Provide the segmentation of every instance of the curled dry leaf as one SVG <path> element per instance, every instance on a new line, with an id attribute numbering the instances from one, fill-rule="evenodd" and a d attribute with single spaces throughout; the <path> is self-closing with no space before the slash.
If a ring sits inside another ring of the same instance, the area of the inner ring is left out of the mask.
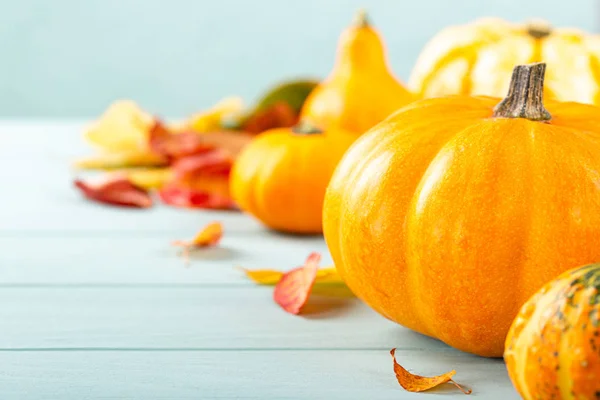
<path id="1" fill-rule="evenodd" d="M 257 270 L 251 270 L 243 268 L 240 268 L 246 275 L 250 279 L 256 283 L 262 285 L 274 285 L 278 283 L 284 275 L 284 272 L 276 270 L 267 269 Z M 334 266 L 323 268 L 318 270 L 316 275 L 315 284 L 325 283 L 330 284 L 339 283 L 343 283 L 342 280 Z"/>
<path id="2" fill-rule="evenodd" d="M 450 383 L 454 385 L 465 394 L 472 394 L 470 389 L 466 390 L 454 381 L 451 379 L 457 372 L 453 370 L 447 373 L 433 377 L 425 377 L 413 374 L 409 372 L 399 364 L 396 362 L 395 353 L 396 349 L 395 348 L 390 351 L 390 353 L 393 359 L 393 364 L 394 370 L 398 383 L 406 390 L 410 392 L 419 392 L 426 391 L 445 383 Z"/>
<path id="3" fill-rule="evenodd" d="M 119 171 L 122 174 L 128 178 L 134 185 L 147 190 L 159 189 L 172 179 L 173 175 L 172 169 L 167 167 L 168 168 L 138 168 Z"/>
<path id="4" fill-rule="evenodd" d="M 242 124 L 242 130 L 251 133 L 257 134 L 270 129 L 284 127 L 293 127 L 298 121 L 298 115 L 288 103 L 281 101 L 282 102 L 277 102 L 264 109 L 258 111 L 248 117 Z"/>
<path id="5" fill-rule="evenodd" d="M 150 129 L 149 138 L 149 144 L 150 148 L 153 152 L 169 159 L 175 159 L 208 151 L 213 149 L 212 145 L 205 143 L 200 135 L 194 132 L 187 132 L 173 133 L 161 121 L 156 121 Z"/>
<path id="6" fill-rule="evenodd" d="M 146 149 L 149 130 L 155 120 L 151 115 L 142 110 L 136 103 L 130 100 L 119 100 L 110 105 L 100 118 L 90 126 L 84 135 L 88 141 L 107 152 L 125 152 L 140 151 Z"/>
<path id="7" fill-rule="evenodd" d="M 74 180 L 75 186 L 80 189 L 87 198 L 98 202 L 115 205 L 128 207 L 147 208 L 152 206 L 152 200 L 147 191 L 131 183 L 128 179 L 121 176 L 114 176 L 101 183 L 95 184 L 90 184 L 80 180 Z"/>
<path id="8" fill-rule="evenodd" d="M 215 149 L 201 153 L 184 157 L 176 160 L 172 166 L 176 177 L 181 178 L 192 177 L 199 174 L 203 175 L 220 176 L 228 177 L 233 163 L 232 159 L 228 156 L 226 152 L 219 149 Z"/>
<path id="9" fill-rule="evenodd" d="M 187 241 L 183 240 L 179 240 L 172 243 L 175 246 L 183 247 L 183 253 L 186 260 L 189 261 L 190 250 L 215 246 L 219 243 L 223 235 L 223 225 L 219 222 L 211 222 L 201 229 L 192 240 Z"/>
<path id="10" fill-rule="evenodd" d="M 274 294 L 274 301 L 278 304 L 287 312 L 293 314 L 299 314 L 306 303 L 316 279 L 318 269 L 321 255 L 315 252 L 309 255 L 303 266 L 294 269 L 284 274 L 275 287 Z"/>
<path id="11" fill-rule="evenodd" d="M 136 167 L 155 167 L 167 165 L 167 160 L 162 156 L 146 150 L 134 150 L 125 152 L 108 152 L 80 159 L 75 161 L 74 166 L 80 169 L 90 169 L 105 170 Z"/>
<path id="12" fill-rule="evenodd" d="M 192 187 L 175 184 L 169 184 L 159 190 L 158 194 L 161 200 L 165 203 L 173 206 L 185 208 L 197 208 L 208 209 L 227 210 L 236 209 L 235 204 L 230 197 L 214 192 L 197 189 Z M 221 179 L 226 185 L 227 179 Z"/>
<path id="13" fill-rule="evenodd" d="M 206 132 L 217 131 L 223 129 L 223 120 L 227 118 L 230 115 L 242 112 L 244 108 L 244 103 L 242 98 L 233 96 L 224 98 L 208 110 L 192 115 L 186 122 L 184 126 L 196 132 Z"/>

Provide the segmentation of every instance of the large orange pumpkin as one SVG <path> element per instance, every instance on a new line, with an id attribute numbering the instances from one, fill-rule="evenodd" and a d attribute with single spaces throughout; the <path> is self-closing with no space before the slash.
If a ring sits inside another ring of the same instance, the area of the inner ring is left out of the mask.
<path id="1" fill-rule="evenodd" d="M 546 97 L 550 99 L 600 104 L 600 36 L 588 34 L 580 30 L 564 28 L 553 28 L 543 20 L 532 21 L 523 25 L 510 23 L 497 18 L 484 18 L 467 25 L 448 27 L 435 36 L 426 46 L 417 60 L 409 80 L 409 87 L 427 97 L 435 97 L 452 94 L 502 96 L 507 92 L 513 65 L 544 61 L 549 67 L 546 79 Z"/>
<path id="2" fill-rule="evenodd" d="M 502 357 L 505 336 L 519 308 L 540 286 L 568 268 L 600 260 L 600 107 L 574 103 L 549 103 L 547 112 L 542 103 L 544 63 L 516 67 L 507 99 L 461 96 L 421 100 L 401 110 L 358 139 L 340 162 L 327 191 L 324 208 L 324 231 L 326 240 L 339 273 L 356 294 L 384 316 L 414 330 L 437 338 L 458 349 L 485 356 Z"/>
<path id="3" fill-rule="evenodd" d="M 340 38 L 337 51 L 337 61 L 328 78 L 314 89 L 305 102 L 301 111 L 301 116 L 326 129 L 342 129 L 362 134 L 401 107 L 414 100 L 414 96 L 395 77 L 388 66 L 383 41 L 375 29 L 368 23 L 366 15 L 360 12 L 355 23 L 344 31 Z"/>
<path id="4" fill-rule="evenodd" d="M 523 305 L 508 334 L 504 356 L 511 380 L 524 400 L 551 399 L 600 399 L 600 264 L 593 264 L 568 271 L 546 285 Z"/>
<path id="5" fill-rule="evenodd" d="M 291 233 L 309 234 L 322 232 L 322 208 L 325 191 L 335 167 L 346 150 L 356 138 L 355 134 L 339 130 L 323 131 L 303 121 L 295 127 L 274 129 L 261 134 L 245 147 L 233 165 L 230 177 L 230 188 L 234 200 L 240 208 L 254 216 L 270 228 Z"/>

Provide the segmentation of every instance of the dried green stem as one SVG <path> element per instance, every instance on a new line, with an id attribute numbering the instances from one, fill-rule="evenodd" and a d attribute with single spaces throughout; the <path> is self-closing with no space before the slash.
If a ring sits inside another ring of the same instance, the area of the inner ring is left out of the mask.
<path id="1" fill-rule="evenodd" d="M 546 63 L 535 63 L 526 65 L 519 65 L 514 68 L 507 96 L 495 107 L 493 116 L 505 118 L 525 118 L 534 121 L 548 121 L 552 118 L 550 114 L 545 108 L 543 102 L 543 88 Z"/>
<path id="2" fill-rule="evenodd" d="M 370 26 L 370 23 L 368 15 L 365 9 L 361 8 L 362 9 L 359 9 L 355 16 L 354 21 L 354 26 L 362 28 Z"/>
<path id="3" fill-rule="evenodd" d="M 550 23 L 545 20 L 541 19 L 534 19 L 526 22 L 526 27 L 528 34 L 536 39 L 541 39 L 546 37 L 550 35 L 552 31 L 552 27 Z"/>

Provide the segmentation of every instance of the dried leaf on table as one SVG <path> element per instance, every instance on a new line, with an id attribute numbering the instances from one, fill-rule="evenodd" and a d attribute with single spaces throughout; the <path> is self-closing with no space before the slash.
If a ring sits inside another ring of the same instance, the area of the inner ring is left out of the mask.
<path id="1" fill-rule="evenodd" d="M 285 102 L 277 102 L 267 108 L 258 111 L 250 115 L 241 125 L 241 129 L 246 132 L 257 134 L 270 129 L 285 127 L 293 127 L 298 121 L 298 114 L 294 111 L 290 105 Z"/>
<path id="2" fill-rule="evenodd" d="M 149 139 L 149 146 L 152 151 L 169 159 L 174 159 L 200 153 L 211 150 L 215 147 L 203 141 L 201 135 L 194 132 L 189 132 L 173 133 L 161 121 L 156 121 L 150 130 Z"/>
<path id="3" fill-rule="evenodd" d="M 166 204 L 179 207 L 186 208 L 216 209 L 223 210 L 229 210 L 236 209 L 236 206 L 232 199 L 227 195 L 220 194 L 215 191 L 209 191 L 183 185 L 173 183 L 167 185 L 160 189 L 158 193 L 161 200 Z M 225 185 L 229 184 L 226 179 L 221 178 Z"/>
<path id="4" fill-rule="evenodd" d="M 177 178 L 192 178 L 196 175 L 222 176 L 228 178 L 233 162 L 226 152 L 219 149 L 216 149 L 193 155 L 180 158 L 173 162 L 173 169 L 174 173 Z"/>
<path id="5" fill-rule="evenodd" d="M 74 183 L 88 199 L 99 202 L 109 204 L 128 207 L 146 208 L 151 207 L 153 203 L 151 198 L 147 191 L 131 183 L 128 179 L 121 176 L 115 176 L 109 178 L 103 182 L 95 184 L 90 184 L 80 180 L 75 180 Z"/>
<path id="6" fill-rule="evenodd" d="M 135 102 L 128 100 L 119 100 L 110 105 L 100 118 L 91 125 L 84 134 L 85 137 L 88 141 L 107 152 L 127 152 L 146 150 L 149 131 L 154 122 L 154 118 L 149 114 L 142 110 Z"/>
<path id="7" fill-rule="evenodd" d="M 173 164 L 173 179 L 159 191 L 159 196 L 165 203 L 179 207 L 219 209 L 232 209 L 236 208 L 229 191 L 229 174 L 232 164 L 232 159 L 223 151 L 219 149 L 177 159 Z"/>
<path id="8" fill-rule="evenodd" d="M 105 170 L 136 167 L 153 167 L 166 165 L 167 161 L 164 157 L 149 151 L 141 150 L 134 150 L 125 152 L 101 153 L 97 155 L 84 158 L 75 161 L 74 166 L 80 169 L 92 169 Z"/>
<path id="9" fill-rule="evenodd" d="M 246 275 L 250 279 L 256 283 L 262 285 L 274 285 L 278 283 L 284 275 L 284 272 L 276 270 L 267 269 L 251 270 L 243 268 L 240 268 Z M 318 270 L 316 275 L 315 284 L 343 283 L 343 282 L 334 266 L 323 268 Z"/>
<path id="10" fill-rule="evenodd" d="M 172 179 L 173 175 L 172 169 L 167 167 L 168 168 L 138 168 L 119 171 L 125 176 L 135 185 L 148 190 L 159 189 Z"/>
<path id="11" fill-rule="evenodd" d="M 445 383 L 450 383 L 454 385 L 465 394 L 472 394 L 470 389 L 466 390 L 454 381 L 451 379 L 457 372 L 453 370 L 447 373 L 433 377 L 425 377 L 413 374 L 409 372 L 399 364 L 397 363 L 395 355 L 395 348 L 390 351 L 390 353 L 393 359 L 393 364 L 394 370 L 398 383 L 406 390 L 410 392 L 419 392 L 426 391 Z"/>
<path id="12" fill-rule="evenodd" d="M 223 99 L 210 108 L 190 116 L 189 118 L 178 124 L 173 124 L 169 125 L 169 129 L 176 132 L 186 131 L 190 130 L 202 133 L 222 130 L 224 127 L 223 122 L 228 116 L 242 112 L 244 108 L 244 102 L 240 97 L 232 96 Z"/>
<path id="13" fill-rule="evenodd" d="M 294 269 L 284 274 L 275 287 L 273 296 L 276 303 L 280 305 L 286 312 L 293 314 L 299 314 L 306 303 L 315 282 L 321 257 L 319 253 L 311 253 L 308 257 L 303 266 Z"/>
<path id="14" fill-rule="evenodd" d="M 215 246 L 219 243 L 223 235 L 223 225 L 219 222 L 211 222 L 201 229 L 192 240 L 187 241 L 183 240 L 179 240 L 172 243 L 175 246 L 183 247 L 183 253 L 186 261 L 189 261 L 190 250 Z"/>

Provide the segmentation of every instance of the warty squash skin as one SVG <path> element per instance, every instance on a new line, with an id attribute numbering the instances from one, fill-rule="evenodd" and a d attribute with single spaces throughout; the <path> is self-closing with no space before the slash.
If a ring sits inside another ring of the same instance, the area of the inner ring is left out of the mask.
<path id="1" fill-rule="evenodd" d="M 473 95 L 504 96 L 508 88 L 513 67 L 517 65 L 544 61 L 549 67 L 545 82 L 545 98 L 561 101 L 574 101 L 600 105 L 600 36 L 586 33 L 580 30 L 569 28 L 553 28 L 544 20 L 534 20 L 524 24 L 513 24 L 498 18 L 484 18 L 467 25 L 448 27 L 437 34 L 425 47 L 417 60 L 408 82 L 410 88 L 424 97 L 436 97 L 456 94 Z"/>
<path id="2" fill-rule="evenodd" d="M 336 169 L 326 193 L 324 209 L 324 235 L 335 264 L 341 276 L 356 295 L 384 316 L 404 326 L 433 337 L 461 350 L 487 357 L 501 357 L 508 329 L 520 306 L 545 283 L 567 269 L 600 260 L 600 108 L 574 103 L 548 103 L 549 116 L 541 103 L 544 64 L 515 68 L 515 83 L 506 100 L 493 98 L 461 96 L 422 100 L 405 107 L 361 137 L 348 151 Z"/>
<path id="3" fill-rule="evenodd" d="M 401 107 L 415 100 L 415 96 L 406 89 L 393 74 L 388 65 L 384 45 L 379 34 L 368 22 L 364 13 L 359 13 L 356 22 L 342 33 L 338 45 L 336 63 L 328 78 L 317 86 L 308 97 L 301 111 L 301 117 L 306 119 L 325 129 L 336 128 L 362 134 Z"/>
<path id="4" fill-rule="evenodd" d="M 356 138 L 355 134 L 339 130 L 322 131 L 311 126 L 301 124 L 296 127 L 275 129 L 262 133 L 246 146 L 233 165 L 230 177 L 230 188 L 233 199 L 240 208 L 255 217 L 268 227 L 280 231 L 299 234 L 316 234 L 322 232 L 322 210 L 325 191 L 334 169 L 344 153 Z"/>
<path id="5" fill-rule="evenodd" d="M 559 400 L 576 399 L 587 399 L 591 400 L 600 398 L 600 264 L 593 264 L 571 270 L 546 285 L 524 304 L 512 325 L 506 340 L 506 348 L 504 356 L 510 377 L 515 387 L 524 400 L 551 399 Z"/>

